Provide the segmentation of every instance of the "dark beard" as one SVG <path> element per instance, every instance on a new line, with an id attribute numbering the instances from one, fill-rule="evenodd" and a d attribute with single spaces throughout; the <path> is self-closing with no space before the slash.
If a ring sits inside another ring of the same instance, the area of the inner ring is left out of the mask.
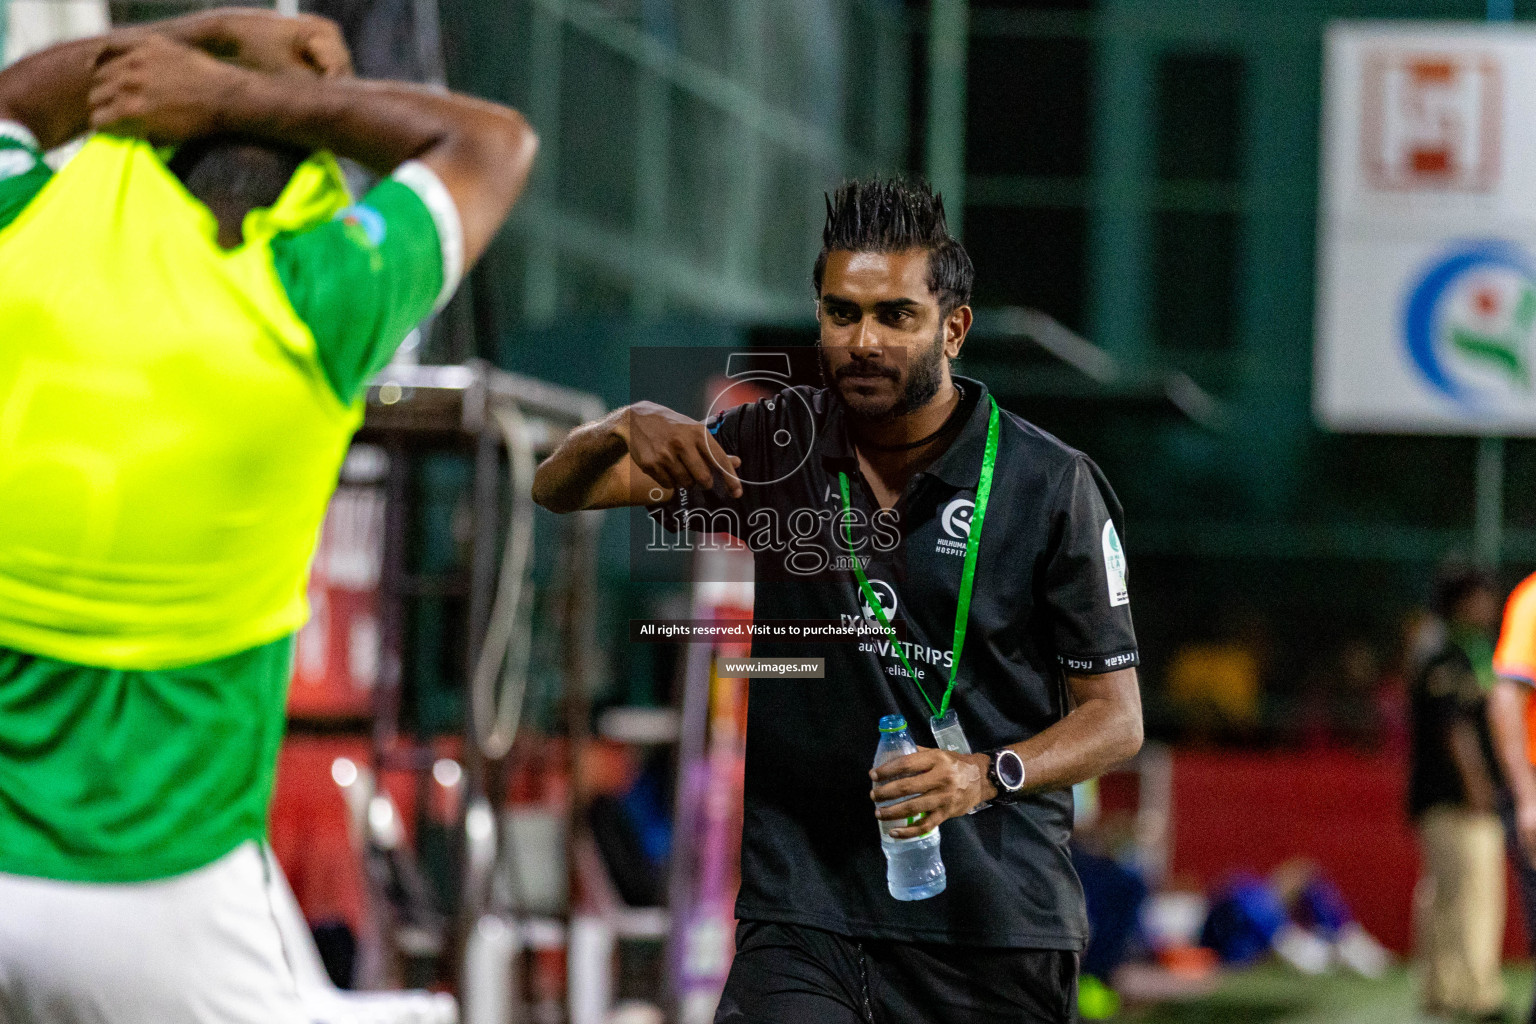
<path id="1" fill-rule="evenodd" d="M 936 334 L 932 345 L 919 351 L 910 361 L 908 375 L 901 395 L 893 405 L 883 412 L 871 415 L 856 410 L 845 402 L 826 358 L 825 349 L 818 345 L 818 359 L 823 380 L 833 398 L 850 417 L 868 424 L 882 424 L 906 415 L 926 405 L 936 396 L 943 381 L 943 367 L 946 361 L 944 353 L 944 333 L 942 327 Z M 844 378 L 858 365 L 851 361 L 842 371 Z"/>

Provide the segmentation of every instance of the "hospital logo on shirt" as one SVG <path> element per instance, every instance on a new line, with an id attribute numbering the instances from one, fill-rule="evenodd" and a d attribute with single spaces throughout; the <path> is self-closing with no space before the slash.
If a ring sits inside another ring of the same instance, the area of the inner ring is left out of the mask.
<path id="1" fill-rule="evenodd" d="M 336 219 L 341 221 L 350 237 L 359 244 L 376 249 L 385 239 L 387 232 L 387 224 L 382 214 L 368 206 L 359 204 L 346 208 L 336 215 Z"/>
<path id="2" fill-rule="evenodd" d="M 940 516 L 940 525 L 945 535 L 938 538 L 935 549 L 936 553 L 940 553 L 964 556 L 974 510 L 974 501 L 968 498 L 958 497 L 947 503 Z"/>
<path id="3" fill-rule="evenodd" d="M 1126 561 L 1119 537 L 1112 521 L 1107 521 L 1104 527 L 1101 539 L 1110 607 L 1125 605 L 1129 603 L 1127 583 Z"/>

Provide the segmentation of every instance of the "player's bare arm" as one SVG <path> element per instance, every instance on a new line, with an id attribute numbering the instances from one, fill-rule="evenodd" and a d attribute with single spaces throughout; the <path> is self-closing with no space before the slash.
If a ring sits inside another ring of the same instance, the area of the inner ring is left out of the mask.
<path id="1" fill-rule="evenodd" d="M 659 505 L 670 499 L 677 488 L 713 486 L 718 475 L 732 497 L 742 497 L 742 484 L 734 474 L 723 471 L 740 466 L 739 458 L 726 454 L 704 424 L 656 403 L 641 402 L 617 410 L 572 432 L 536 472 L 533 488 L 534 501 L 552 511 L 562 513 L 586 509 Z"/>
<path id="2" fill-rule="evenodd" d="M 1030 790 L 1061 789 L 1098 776 L 1138 753 L 1143 741 L 1143 723 L 1137 671 L 1133 668 L 1095 675 L 1069 675 L 1067 679 L 1074 707 L 1063 719 L 1033 737 L 1009 746 L 1025 764 L 1025 789 Z M 974 807 L 999 795 L 988 779 L 988 753 L 957 754 L 947 750 L 928 748 L 888 762 L 870 774 L 875 784 L 870 796 L 877 803 L 910 795 L 914 798 L 877 809 L 876 817 L 891 821 L 922 812 L 928 815 L 920 825 L 892 830 L 893 838 L 908 838 L 926 833 L 944 821 L 965 815 Z"/>
<path id="3" fill-rule="evenodd" d="M 538 144 L 533 131 L 517 111 L 491 103 L 410 84 L 266 74 L 214 59 L 201 51 L 162 36 L 152 35 L 108 48 L 92 79 L 88 99 L 91 127 L 142 136 L 160 145 L 200 136 L 231 133 L 313 149 L 326 149 L 385 174 L 407 160 L 419 160 L 438 176 L 454 200 L 463 226 L 465 266 L 472 264 L 486 248 L 525 185 Z"/>
<path id="4" fill-rule="evenodd" d="M 25 58 L 0 73 L 0 119 L 25 124 L 45 150 L 55 148 L 84 133 L 90 125 L 87 102 L 93 72 L 105 55 L 158 34 L 250 69 L 273 74 L 296 73 L 335 77 L 351 74 L 351 59 L 338 27 L 328 19 L 311 15 L 285 17 L 270 11 L 230 8 L 193 14 L 141 27 L 129 27 L 99 36 L 57 45 Z"/>

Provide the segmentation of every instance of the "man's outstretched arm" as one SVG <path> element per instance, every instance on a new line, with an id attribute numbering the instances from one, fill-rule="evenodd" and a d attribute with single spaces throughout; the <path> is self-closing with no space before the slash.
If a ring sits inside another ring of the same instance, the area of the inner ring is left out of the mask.
<path id="1" fill-rule="evenodd" d="M 676 489 L 693 486 L 712 487 L 719 472 L 731 497 L 742 497 L 742 485 L 734 473 L 742 460 L 725 452 L 704 424 L 653 402 L 641 402 L 615 411 L 572 432 L 535 473 L 533 500 L 549 510 L 562 513 L 586 509 L 657 505 L 669 500 Z"/>
<path id="2" fill-rule="evenodd" d="M 268 11 L 232 8 L 208 11 L 146 25 L 120 29 L 104 35 L 59 44 L 25 58 L 0 73 L 0 120 L 21 123 L 35 136 L 42 149 L 53 149 L 84 133 L 89 125 L 87 99 L 93 74 L 103 55 L 157 33 L 254 69 L 274 73 L 305 71 L 327 77 L 349 74 L 352 63 L 337 25 L 318 16 L 284 17 Z"/>
<path id="3" fill-rule="evenodd" d="M 311 149 L 327 149 L 386 175 L 408 160 L 418 160 L 434 172 L 454 201 L 463 231 L 463 266 L 471 265 L 489 244 L 525 184 L 538 143 L 532 130 L 518 112 L 492 103 L 403 83 L 262 74 L 226 63 L 158 35 L 109 50 L 94 76 L 88 99 L 91 127 L 144 137 L 156 143 L 178 143 L 190 138 L 229 133 Z"/>

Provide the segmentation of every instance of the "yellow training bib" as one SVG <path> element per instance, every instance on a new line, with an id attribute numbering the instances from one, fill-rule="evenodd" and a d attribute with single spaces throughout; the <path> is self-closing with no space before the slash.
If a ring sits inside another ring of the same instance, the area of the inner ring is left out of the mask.
<path id="1" fill-rule="evenodd" d="M 97 135 L 54 177 L 15 222 L 0 232 L 0 646 L 86 665 L 134 669 L 169 668 L 206 661 L 269 642 L 297 629 L 308 615 L 304 589 L 319 525 L 362 405 L 344 405 L 331 390 L 317 357 L 314 336 L 294 311 L 277 277 L 269 243 L 276 233 L 324 223 L 351 202 L 339 170 L 329 155 L 316 155 L 299 170 L 276 205 L 246 217 L 243 246 L 227 252 L 218 248 L 216 222 L 143 141 Z"/>

